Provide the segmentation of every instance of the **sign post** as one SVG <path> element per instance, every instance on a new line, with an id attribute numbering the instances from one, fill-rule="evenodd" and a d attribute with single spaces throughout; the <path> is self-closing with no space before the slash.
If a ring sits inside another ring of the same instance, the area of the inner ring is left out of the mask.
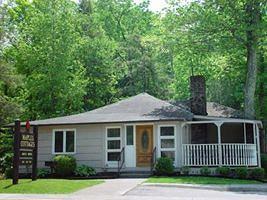
<path id="1" fill-rule="evenodd" d="M 37 152 L 38 132 L 38 128 L 37 126 L 33 126 L 33 132 L 30 132 L 30 124 L 28 120 L 26 123 L 26 131 L 22 132 L 21 129 L 21 125 L 19 120 L 15 121 L 14 142 L 14 148 L 13 169 L 13 184 L 17 184 L 18 183 L 19 175 L 19 166 L 22 165 L 29 167 L 27 166 L 32 166 L 32 180 L 36 180 L 37 178 Z"/>
<path id="2" fill-rule="evenodd" d="M 14 141 L 13 145 L 14 149 L 13 166 L 13 184 L 18 184 L 19 172 L 19 149 L 20 133 L 20 121 L 18 120 L 15 121 L 14 136 Z"/>
<path id="3" fill-rule="evenodd" d="M 37 152 L 38 148 L 38 126 L 34 126 L 33 128 L 33 132 L 34 136 L 35 146 L 33 150 L 33 156 L 32 171 L 32 179 L 33 181 L 37 180 L 37 161 L 38 157 L 37 159 L 38 151 Z"/>

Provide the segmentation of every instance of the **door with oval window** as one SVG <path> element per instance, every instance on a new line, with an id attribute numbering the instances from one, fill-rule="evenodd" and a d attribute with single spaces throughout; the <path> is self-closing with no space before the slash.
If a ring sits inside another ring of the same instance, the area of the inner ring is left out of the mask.
<path id="1" fill-rule="evenodd" d="M 151 159 L 152 155 L 153 147 L 153 126 L 151 125 L 139 125 L 141 126 L 136 126 L 136 161 L 137 161 L 136 163 L 138 167 L 145 167 L 150 166 Z"/>

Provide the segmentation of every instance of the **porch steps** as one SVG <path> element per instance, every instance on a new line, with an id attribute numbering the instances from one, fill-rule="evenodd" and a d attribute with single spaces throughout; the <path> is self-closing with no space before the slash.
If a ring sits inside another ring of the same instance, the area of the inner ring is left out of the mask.
<path id="1" fill-rule="evenodd" d="M 149 178 L 147 177 L 151 176 L 151 172 L 149 171 L 122 171 L 120 174 L 120 178 Z"/>

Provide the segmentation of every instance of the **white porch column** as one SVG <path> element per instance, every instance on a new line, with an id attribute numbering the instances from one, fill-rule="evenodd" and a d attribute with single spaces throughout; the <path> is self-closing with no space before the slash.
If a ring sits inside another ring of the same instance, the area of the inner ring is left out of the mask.
<path id="1" fill-rule="evenodd" d="M 243 123 L 244 137 L 244 144 L 246 144 L 246 123 Z"/>
<path id="2" fill-rule="evenodd" d="M 219 161 L 219 166 L 222 166 L 222 153 L 221 138 L 221 124 L 222 126 L 223 122 L 216 122 L 215 124 L 217 127 L 217 131 L 218 143 L 218 147 Z"/>

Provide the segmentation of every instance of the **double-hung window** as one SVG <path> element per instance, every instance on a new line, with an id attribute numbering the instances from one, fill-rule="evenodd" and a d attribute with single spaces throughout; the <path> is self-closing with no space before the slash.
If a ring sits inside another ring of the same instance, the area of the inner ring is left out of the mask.
<path id="1" fill-rule="evenodd" d="M 176 145 L 175 136 L 175 126 L 160 126 L 159 129 L 159 144 L 160 156 L 163 157 L 168 157 L 172 159 L 175 163 L 176 152 L 175 143 Z"/>
<path id="2" fill-rule="evenodd" d="M 117 161 L 118 158 L 120 154 L 121 148 L 121 128 L 119 127 L 107 127 L 106 130 L 106 148 L 107 156 L 106 154 L 107 160 L 107 162 L 112 162 Z"/>
<path id="3" fill-rule="evenodd" d="M 52 150 L 53 154 L 71 154 L 75 153 L 75 148 L 76 141 L 75 143 L 76 135 L 76 131 L 73 129 L 62 129 L 58 130 L 54 130 L 53 133 L 53 148 Z"/>

